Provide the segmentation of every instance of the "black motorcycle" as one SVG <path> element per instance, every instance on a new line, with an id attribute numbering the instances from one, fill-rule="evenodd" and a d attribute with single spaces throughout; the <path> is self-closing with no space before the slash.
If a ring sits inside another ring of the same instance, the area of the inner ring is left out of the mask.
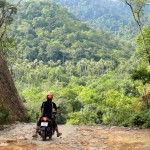
<path id="1" fill-rule="evenodd" d="M 41 123 L 39 133 L 40 137 L 41 136 L 43 141 L 45 141 L 48 136 L 49 138 L 50 140 L 54 134 L 55 130 L 55 128 L 52 121 L 50 121 L 52 120 L 47 117 L 42 117 L 41 119 Z"/>

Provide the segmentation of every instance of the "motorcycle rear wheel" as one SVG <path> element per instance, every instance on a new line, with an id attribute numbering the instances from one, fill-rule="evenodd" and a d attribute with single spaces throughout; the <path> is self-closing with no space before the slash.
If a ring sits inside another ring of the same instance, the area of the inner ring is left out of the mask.
<path id="1" fill-rule="evenodd" d="M 42 131 L 41 136 L 43 141 L 46 141 L 46 136 L 45 131 Z"/>

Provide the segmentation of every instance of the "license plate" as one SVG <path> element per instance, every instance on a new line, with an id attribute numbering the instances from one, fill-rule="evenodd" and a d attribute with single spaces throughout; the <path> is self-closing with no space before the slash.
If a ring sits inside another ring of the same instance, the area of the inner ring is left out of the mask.
<path id="1" fill-rule="evenodd" d="M 41 126 L 48 126 L 48 122 L 41 122 Z"/>

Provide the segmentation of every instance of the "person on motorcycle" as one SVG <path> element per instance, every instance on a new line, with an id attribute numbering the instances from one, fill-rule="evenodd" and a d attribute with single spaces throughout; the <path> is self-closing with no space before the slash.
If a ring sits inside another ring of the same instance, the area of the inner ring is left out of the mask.
<path id="1" fill-rule="evenodd" d="M 38 137 L 38 131 L 40 127 L 41 122 L 41 118 L 44 116 L 45 116 L 52 120 L 53 124 L 55 127 L 55 129 L 57 133 L 57 137 L 61 136 L 63 134 L 59 132 L 57 123 L 56 122 L 55 118 L 53 114 L 53 110 L 54 108 L 57 114 L 58 112 L 58 110 L 56 105 L 53 101 L 52 103 L 53 96 L 52 94 L 48 94 L 47 97 L 47 101 L 43 102 L 41 108 L 42 115 L 37 123 L 36 129 L 36 133 L 31 137 Z"/>

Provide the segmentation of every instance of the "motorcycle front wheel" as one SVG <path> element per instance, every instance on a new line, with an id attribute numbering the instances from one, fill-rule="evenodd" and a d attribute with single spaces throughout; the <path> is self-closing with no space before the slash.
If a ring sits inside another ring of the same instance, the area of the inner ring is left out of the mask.
<path id="1" fill-rule="evenodd" d="M 50 141 L 52 139 L 52 135 L 50 135 L 49 137 Z"/>

